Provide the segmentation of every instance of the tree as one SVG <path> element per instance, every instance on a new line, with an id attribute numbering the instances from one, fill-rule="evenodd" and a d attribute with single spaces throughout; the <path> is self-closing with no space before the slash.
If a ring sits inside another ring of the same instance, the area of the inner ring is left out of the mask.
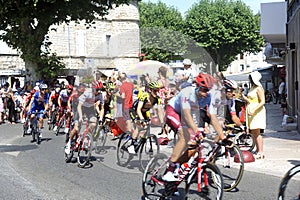
<path id="1" fill-rule="evenodd" d="M 51 25 L 58 25 L 62 23 L 70 24 L 68 23 L 73 20 L 78 22 L 84 19 L 88 28 L 92 23 L 96 16 L 102 17 L 108 14 L 109 9 L 113 9 L 113 5 L 117 6 L 121 4 L 127 3 L 131 0 L 111 0 L 107 1 L 99 0 L 82 0 L 78 1 L 74 0 L 22 0 L 0 0 L 0 30 L 4 31 L 0 35 L 0 39 L 7 43 L 9 47 L 15 49 L 20 53 L 22 58 L 25 62 L 25 66 L 33 76 L 32 80 L 41 78 L 41 73 L 45 73 L 44 67 L 54 69 L 53 72 L 64 67 L 61 63 L 59 58 L 56 58 L 56 54 L 49 54 L 51 42 L 47 42 L 47 34 Z"/>
<path id="2" fill-rule="evenodd" d="M 142 53 L 146 54 L 146 59 L 151 59 L 158 60 L 162 62 L 166 62 L 173 59 L 177 59 L 186 51 L 187 45 L 187 38 L 181 31 L 183 27 L 184 23 L 181 14 L 178 10 L 173 7 L 168 7 L 166 4 L 159 1 L 157 4 L 149 2 L 148 3 L 140 2 L 139 5 L 140 20 L 139 25 L 140 29 L 141 49 Z"/>
<path id="3" fill-rule="evenodd" d="M 241 1 L 227 0 L 200 0 L 199 2 L 194 4 L 188 11 L 185 20 L 185 25 L 184 32 L 193 38 L 198 44 L 200 46 L 204 47 L 209 53 L 221 71 L 226 69 L 230 63 L 234 60 L 237 55 L 247 52 L 255 53 L 261 51 L 261 47 L 263 46 L 263 39 L 259 32 L 259 15 L 254 15 L 250 8 Z"/>

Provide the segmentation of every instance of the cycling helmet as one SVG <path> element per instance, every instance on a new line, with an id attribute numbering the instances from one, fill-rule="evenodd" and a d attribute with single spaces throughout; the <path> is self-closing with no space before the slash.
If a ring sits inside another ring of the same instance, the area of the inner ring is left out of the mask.
<path id="1" fill-rule="evenodd" d="M 162 87 L 160 82 L 156 81 L 151 81 L 153 82 L 148 83 L 148 87 L 151 89 L 160 89 Z"/>
<path id="2" fill-rule="evenodd" d="M 207 74 L 199 73 L 197 77 L 196 78 L 196 83 L 198 87 L 205 88 L 208 92 L 208 90 L 212 89 L 213 86 L 215 81 L 214 82 L 214 78 L 211 75 Z"/>
<path id="3" fill-rule="evenodd" d="M 56 89 L 55 87 L 55 92 L 58 93 L 60 92 L 60 88 L 58 86 Z"/>
<path id="4" fill-rule="evenodd" d="M 73 88 L 73 85 L 70 84 L 65 87 L 68 89 L 73 90 L 74 86 Z"/>
<path id="5" fill-rule="evenodd" d="M 229 89 L 233 90 L 237 89 L 238 85 L 236 81 L 232 80 L 225 79 L 223 82 L 224 87 L 227 89 Z"/>
<path id="6" fill-rule="evenodd" d="M 108 82 L 106 85 L 106 89 L 111 89 L 109 90 L 115 89 L 115 84 L 112 82 Z"/>
<path id="7" fill-rule="evenodd" d="M 47 89 L 49 87 L 45 84 L 41 84 L 40 86 L 40 90 L 45 89 Z"/>
<path id="8" fill-rule="evenodd" d="M 97 89 L 102 89 L 103 87 L 103 83 L 100 81 L 94 80 L 92 83 L 92 88 Z"/>

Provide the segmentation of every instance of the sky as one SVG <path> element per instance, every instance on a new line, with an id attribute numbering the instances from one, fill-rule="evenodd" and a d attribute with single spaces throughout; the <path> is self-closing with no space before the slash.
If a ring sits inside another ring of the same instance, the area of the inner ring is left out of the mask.
<path id="1" fill-rule="evenodd" d="M 160 1 L 165 3 L 169 6 L 173 6 L 178 9 L 181 13 L 185 13 L 193 4 L 194 3 L 198 1 L 196 0 L 161 0 Z M 254 14 L 258 13 L 260 10 L 260 3 L 277 2 L 284 2 L 284 0 L 241 0 L 252 9 Z M 159 0 L 144 0 L 144 2 L 150 1 L 151 2 L 157 3 Z"/>

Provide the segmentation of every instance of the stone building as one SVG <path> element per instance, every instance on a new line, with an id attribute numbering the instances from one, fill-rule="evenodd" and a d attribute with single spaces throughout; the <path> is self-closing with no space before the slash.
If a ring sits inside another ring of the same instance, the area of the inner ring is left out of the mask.
<path id="1" fill-rule="evenodd" d="M 136 0 L 128 5 L 123 5 L 110 10 L 109 15 L 104 19 L 97 19 L 91 28 L 87 29 L 82 21 L 81 25 L 73 22 L 68 25 L 64 24 L 57 26 L 50 27 L 49 32 L 49 39 L 52 43 L 51 47 L 51 51 L 56 52 L 59 57 L 62 57 L 67 68 L 62 75 L 66 76 L 71 75 L 77 75 L 79 70 L 84 70 L 88 68 L 92 68 L 94 73 L 101 72 L 106 75 L 110 75 L 112 70 L 117 69 L 125 72 L 127 68 L 139 62 L 138 55 L 140 51 L 139 26 L 139 22 L 138 1 Z M 15 51 L 10 49 L 2 43 L 0 53 L 0 77 L 1 75 L 1 71 L 8 69 L 16 69 L 24 70 L 24 64 Z M 50 31 L 52 27 L 57 29 L 57 31 Z"/>

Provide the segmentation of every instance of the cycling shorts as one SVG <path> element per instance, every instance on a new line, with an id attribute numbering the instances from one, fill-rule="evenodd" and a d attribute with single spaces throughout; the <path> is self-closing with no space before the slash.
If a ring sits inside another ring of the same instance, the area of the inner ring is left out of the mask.
<path id="1" fill-rule="evenodd" d="M 38 113 L 37 116 L 37 118 L 44 118 L 44 107 L 32 107 L 28 113 L 28 115 Z"/>
<path id="2" fill-rule="evenodd" d="M 168 105 L 167 104 L 166 111 L 166 123 L 174 132 L 178 132 L 177 131 L 180 127 L 181 126 L 181 122 L 180 115 L 176 112 L 172 106 Z"/>

